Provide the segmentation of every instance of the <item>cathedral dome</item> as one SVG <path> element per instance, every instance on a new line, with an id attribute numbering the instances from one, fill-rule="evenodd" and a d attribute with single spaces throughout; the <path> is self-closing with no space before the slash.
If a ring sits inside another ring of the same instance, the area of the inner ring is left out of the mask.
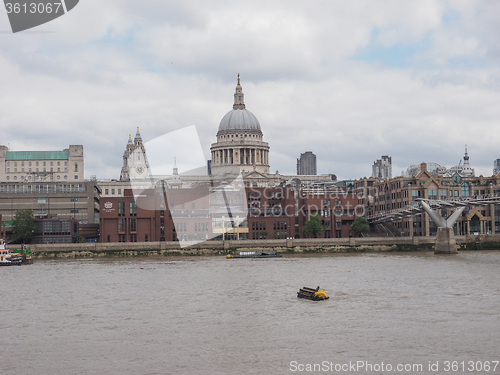
<path id="1" fill-rule="evenodd" d="M 229 111 L 221 120 L 217 135 L 232 132 L 250 132 L 262 134 L 259 122 L 253 113 L 252 113 L 245 108 L 244 97 L 240 83 L 240 79 L 238 74 L 238 80 L 234 96 L 234 101 L 233 110 Z"/>
<path id="2" fill-rule="evenodd" d="M 254 132 L 261 133 L 260 125 L 255 115 L 249 111 L 245 109 L 233 109 L 224 116 L 221 121 L 219 126 L 218 133 L 224 133 L 237 131 L 250 132 Z"/>

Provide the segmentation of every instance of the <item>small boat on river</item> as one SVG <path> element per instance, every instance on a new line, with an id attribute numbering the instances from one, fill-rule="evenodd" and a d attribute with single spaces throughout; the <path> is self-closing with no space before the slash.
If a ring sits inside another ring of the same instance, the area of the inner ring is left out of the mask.
<path id="1" fill-rule="evenodd" d="M 28 250 L 23 247 L 23 249 L 13 252 L 9 249 L 6 248 L 5 241 L 2 239 L 0 239 L 0 266 L 6 266 L 28 264 L 32 264 L 32 259 L 30 255 Z"/>
<path id="2" fill-rule="evenodd" d="M 319 285 L 316 289 L 306 287 L 300 288 L 300 289 L 297 293 L 297 297 L 300 298 L 307 299 L 315 301 L 325 300 L 329 298 L 324 291 L 324 289 L 320 289 Z"/>
<path id="3" fill-rule="evenodd" d="M 10 250 L 5 247 L 5 243 L 3 239 L 0 239 L 0 266 L 22 265 L 22 257 L 17 254 L 12 254 Z"/>
<path id="4" fill-rule="evenodd" d="M 241 251 L 240 250 L 239 255 L 234 255 L 228 254 L 227 257 L 228 259 L 239 258 L 268 258 L 281 257 L 281 254 L 278 253 L 273 251 Z"/>

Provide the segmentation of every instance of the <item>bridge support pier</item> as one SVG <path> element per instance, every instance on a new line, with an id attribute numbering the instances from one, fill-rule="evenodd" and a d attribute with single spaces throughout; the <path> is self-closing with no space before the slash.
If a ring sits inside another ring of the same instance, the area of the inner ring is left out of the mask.
<path id="1" fill-rule="evenodd" d="M 436 237 L 435 250 L 434 254 L 458 254 L 456 240 L 454 234 L 453 228 L 438 227 Z"/>

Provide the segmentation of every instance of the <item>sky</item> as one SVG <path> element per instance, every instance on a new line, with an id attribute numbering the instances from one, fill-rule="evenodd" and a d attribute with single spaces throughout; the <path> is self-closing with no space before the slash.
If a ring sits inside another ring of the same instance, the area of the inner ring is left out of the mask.
<path id="1" fill-rule="evenodd" d="M 287 0 L 238 2 L 223 0 L 202 1 L 198 0 L 81 0 L 75 8 L 60 18 L 26 31 L 12 33 L 6 11 L 0 9 L 0 143 L 14 151 L 33 150 L 61 150 L 74 143 L 85 146 L 85 178 L 119 179 L 123 153 L 130 133 L 134 137 L 138 125 L 144 141 L 151 141 L 168 133 L 195 125 L 207 159 L 221 119 L 232 107 L 237 74 L 240 74 L 247 109 L 259 119 L 265 140 L 270 146 L 270 171 L 286 174 L 296 174 L 296 160 L 302 152 L 311 151 L 317 155 L 318 173 L 335 173 L 340 180 L 370 177 L 372 163 L 383 155 L 392 156 L 393 176 L 397 176 L 410 165 L 433 161 L 449 168 L 460 163 L 467 145 L 471 165 L 478 175 L 492 176 L 494 159 L 500 158 L 500 22 L 500 1 L 460 0 L 301 1 Z"/>

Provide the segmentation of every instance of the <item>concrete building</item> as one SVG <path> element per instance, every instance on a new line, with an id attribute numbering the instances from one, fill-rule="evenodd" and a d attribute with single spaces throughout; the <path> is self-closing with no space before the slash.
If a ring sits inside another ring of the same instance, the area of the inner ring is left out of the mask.
<path id="1" fill-rule="evenodd" d="M 5 221 L 9 223 L 7 231 L 9 235 L 10 225 L 18 210 L 33 210 L 37 223 L 34 243 L 72 242 L 78 233 L 89 241 L 94 241 L 98 236 L 100 189 L 95 180 L 69 183 L 57 182 L 0 182 L 0 213 Z"/>
<path id="2" fill-rule="evenodd" d="M 70 183 L 84 181 L 84 154 L 82 145 L 70 145 L 69 148 L 61 151 L 11 151 L 6 146 L 0 145 L 0 182 L 68 182 Z"/>
<path id="3" fill-rule="evenodd" d="M 297 175 L 317 175 L 317 170 L 316 155 L 310 151 L 306 151 L 305 153 L 301 153 L 300 157 L 297 161 Z"/>
<path id="4" fill-rule="evenodd" d="M 392 158 L 386 155 L 381 157 L 381 159 L 376 160 L 373 165 L 372 168 L 372 173 L 371 177 L 382 178 L 392 178 Z"/>

